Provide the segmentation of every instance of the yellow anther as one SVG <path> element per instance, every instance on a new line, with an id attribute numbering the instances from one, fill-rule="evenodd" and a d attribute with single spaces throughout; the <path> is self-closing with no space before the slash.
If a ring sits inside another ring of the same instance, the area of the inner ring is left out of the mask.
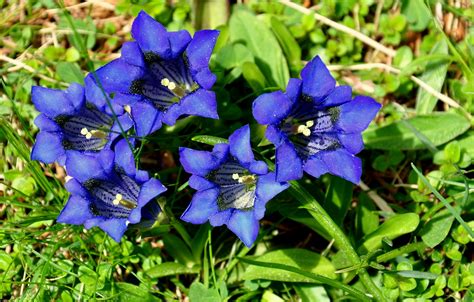
<path id="1" fill-rule="evenodd" d="M 170 82 L 168 78 L 163 78 L 161 81 L 161 85 L 162 85 L 166 87 L 169 87 L 167 86 L 171 83 Z"/>
<path id="2" fill-rule="evenodd" d="M 237 180 L 240 178 L 238 173 L 234 173 L 233 175 L 232 173 L 232 179 Z"/>
<path id="3" fill-rule="evenodd" d="M 131 114 L 131 109 L 130 105 L 126 105 L 123 107 L 126 112 L 130 114 Z"/>
<path id="4" fill-rule="evenodd" d="M 306 124 L 306 125 L 298 125 L 297 129 L 297 133 L 300 133 L 304 135 L 305 136 L 310 136 L 311 134 L 311 130 L 308 128 L 311 127 L 313 123 L 314 124 L 312 121 L 308 121 Z M 310 126 L 308 126 L 309 123 Z"/>
<path id="5" fill-rule="evenodd" d="M 113 201 L 114 206 L 115 205 L 118 205 L 123 198 L 122 194 L 118 193 Z"/>
<path id="6" fill-rule="evenodd" d="M 174 90 L 176 88 L 176 84 L 174 82 L 170 82 L 167 87 L 168 87 L 169 90 Z"/>
<path id="7" fill-rule="evenodd" d="M 80 133 L 85 136 L 85 134 L 86 136 L 88 132 L 89 134 L 89 130 L 88 129 L 84 127 L 84 128 L 81 129 Z"/>
<path id="8" fill-rule="evenodd" d="M 311 120 L 306 122 L 306 127 L 310 128 L 310 127 L 314 126 L 314 121 Z"/>

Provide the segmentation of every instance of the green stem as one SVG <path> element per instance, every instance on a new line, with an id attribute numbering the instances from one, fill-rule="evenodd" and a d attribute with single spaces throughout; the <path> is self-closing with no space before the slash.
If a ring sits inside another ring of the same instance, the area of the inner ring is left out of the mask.
<path id="1" fill-rule="evenodd" d="M 361 262 L 359 256 L 343 232 L 335 222 L 331 218 L 320 204 L 302 187 L 296 181 L 292 181 L 289 190 L 292 195 L 297 198 L 309 212 L 321 225 L 330 236 L 334 239 L 337 246 L 345 255 L 352 265 L 359 265 Z M 376 301 L 387 301 L 380 289 L 376 286 L 365 269 L 359 269 L 359 278 L 367 290 Z"/>

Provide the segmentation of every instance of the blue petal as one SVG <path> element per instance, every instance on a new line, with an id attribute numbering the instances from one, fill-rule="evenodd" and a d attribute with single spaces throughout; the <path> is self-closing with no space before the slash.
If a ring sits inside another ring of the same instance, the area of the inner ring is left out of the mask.
<path id="1" fill-rule="evenodd" d="M 137 208 L 133 209 L 128 219 L 133 224 L 140 222 L 142 209 L 145 205 L 162 193 L 166 191 L 166 189 L 161 183 L 161 182 L 154 178 L 151 179 L 144 183 L 141 188 L 137 202 Z"/>
<path id="2" fill-rule="evenodd" d="M 246 164 L 248 165 L 254 161 L 254 155 L 251 147 L 250 140 L 250 128 L 248 124 L 236 130 L 230 135 L 229 140 L 230 153 L 242 164 Z"/>
<path id="3" fill-rule="evenodd" d="M 361 160 L 344 149 L 339 149 L 334 151 L 322 152 L 311 158 L 306 162 L 304 168 L 306 172 L 316 177 L 320 176 L 325 170 L 329 173 L 340 177 L 357 185 L 360 181 L 362 170 L 362 165 Z"/>
<path id="4" fill-rule="evenodd" d="M 189 179 L 189 186 L 194 189 L 200 191 L 201 191 L 216 187 L 216 186 L 217 185 L 203 177 L 196 175 L 192 175 Z"/>
<path id="5" fill-rule="evenodd" d="M 168 33 L 168 37 L 171 49 L 173 59 L 174 58 L 175 58 L 182 54 L 188 45 L 191 40 L 191 37 L 189 33 L 185 30 L 179 30 L 181 31 L 174 32 L 170 32 Z"/>
<path id="6" fill-rule="evenodd" d="M 193 93 L 183 98 L 180 102 L 169 107 L 169 108 L 163 117 L 163 122 L 169 125 L 174 125 L 177 119 L 182 115 L 193 115 L 210 118 L 217 119 L 219 118 L 217 111 L 216 97 L 214 92 L 203 89 L 199 89 Z"/>
<path id="7" fill-rule="evenodd" d="M 210 57 L 211 55 L 219 34 L 219 31 L 215 30 L 202 30 L 196 32 L 192 40 L 189 44 L 186 50 L 186 53 L 191 70 L 198 72 L 201 69 L 207 69 L 209 64 Z"/>
<path id="8" fill-rule="evenodd" d="M 63 148 L 62 143 L 62 137 L 57 133 L 41 131 L 36 137 L 36 140 L 31 153 L 31 159 L 40 161 L 47 164 L 57 161 L 59 157 L 65 154 L 64 146 Z"/>
<path id="9" fill-rule="evenodd" d="M 239 237 L 239 238 L 246 246 L 250 248 L 255 241 L 258 235 L 259 229 L 259 221 L 255 217 L 253 211 L 247 211 L 235 210 L 229 221 L 227 225 L 230 230 Z"/>
<path id="10" fill-rule="evenodd" d="M 317 154 L 306 161 L 304 165 L 304 171 L 314 177 L 319 178 L 320 176 L 329 172 L 328 168 L 324 161 L 321 158 L 321 154 Z"/>
<path id="11" fill-rule="evenodd" d="M 352 97 L 352 88 L 349 86 L 337 86 L 319 105 L 318 103 L 318 107 L 324 108 L 337 106 L 351 101 Z"/>
<path id="12" fill-rule="evenodd" d="M 325 65 L 318 56 L 306 64 L 301 73 L 301 77 L 303 81 L 302 89 L 302 93 L 313 98 L 317 103 L 326 96 L 334 89 L 336 82 Z"/>
<path id="13" fill-rule="evenodd" d="M 80 85 L 76 83 L 72 83 L 66 91 L 35 86 L 32 87 L 32 101 L 38 111 L 43 113 L 50 118 L 54 118 L 60 115 L 71 115 L 77 112 L 85 104 L 84 93 L 84 88 Z"/>
<path id="14" fill-rule="evenodd" d="M 142 185 L 139 195 L 138 200 L 138 206 L 142 207 L 147 203 L 154 198 L 155 198 L 167 190 L 167 188 L 158 180 L 154 178 L 150 178 L 149 180 Z"/>
<path id="15" fill-rule="evenodd" d="M 114 160 L 117 166 L 121 167 L 125 172 L 128 175 L 134 176 L 136 172 L 135 160 L 133 154 L 133 150 L 131 150 L 129 145 L 125 139 L 121 139 L 115 146 L 114 151 L 115 151 L 115 155 Z"/>
<path id="16" fill-rule="evenodd" d="M 254 117 L 258 123 L 263 124 L 275 124 L 279 122 L 288 115 L 294 103 L 287 95 L 280 91 L 275 91 L 277 92 L 267 93 L 259 96 L 253 103 L 252 108 L 252 112 Z"/>
<path id="17" fill-rule="evenodd" d="M 130 89 L 132 85 L 133 81 L 137 80 L 142 78 L 144 72 L 141 68 L 127 63 L 121 59 L 117 59 L 112 61 L 95 71 L 96 77 L 92 74 L 92 78 L 96 79 L 96 83 L 99 88 L 102 87 L 106 92 L 123 93 L 131 93 Z"/>
<path id="18" fill-rule="evenodd" d="M 203 177 L 213 170 L 215 170 L 227 157 L 227 144 L 220 144 L 215 146 L 213 152 L 195 150 L 187 148 L 179 148 L 180 161 L 185 171 L 191 174 L 195 174 Z"/>
<path id="19" fill-rule="evenodd" d="M 69 175 L 75 178 L 82 183 L 90 179 L 102 179 L 106 180 L 108 177 L 108 173 L 104 169 L 101 162 L 97 156 L 90 156 L 82 153 L 78 151 L 70 150 L 66 152 L 67 159 L 66 160 L 66 168 Z"/>
<path id="20" fill-rule="evenodd" d="M 201 71 L 195 74 L 194 74 L 193 78 L 201 87 L 205 89 L 210 90 L 216 81 L 217 79 L 216 75 L 215 75 L 208 69 L 202 69 Z"/>
<path id="21" fill-rule="evenodd" d="M 57 218 L 57 222 L 62 223 L 66 223 L 75 225 L 79 225 L 83 224 L 87 220 L 93 218 L 93 214 L 89 211 L 89 202 L 85 199 L 79 196 L 75 195 L 71 195 L 65 206 Z"/>
<path id="22" fill-rule="evenodd" d="M 280 129 L 273 125 L 268 125 L 265 133 L 265 137 L 277 147 L 279 147 L 287 138 L 286 136 Z"/>
<path id="23" fill-rule="evenodd" d="M 121 54 L 121 58 L 127 62 L 129 64 L 134 65 L 140 67 L 144 67 L 145 65 L 144 57 L 139 45 L 137 42 L 133 41 L 134 42 L 125 42 L 122 47 Z"/>
<path id="24" fill-rule="evenodd" d="M 365 96 L 357 96 L 352 101 L 339 106 L 340 112 L 339 118 L 337 122 L 337 126 L 341 129 L 348 133 L 352 133 L 361 132 L 367 128 L 370 123 L 374 118 L 381 107 L 381 105 L 373 99 L 369 97 Z"/>
<path id="25" fill-rule="evenodd" d="M 228 223 L 229 220 L 231 216 L 234 211 L 234 209 L 226 209 L 228 210 L 221 211 L 211 216 L 210 215 L 209 221 L 212 226 L 221 226 Z"/>
<path id="26" fill-rule="evenodd" d="M 76 179 L 72 178 L 65 183 L 65 187 L 67 191 L 71 193 L 71 195 L 77 195 L 82 197 L 86 197 L 89 196 L 89 193 Z"/>
<path id="27" fill-rule="evenodd" d="M 287 86 L 286 93 L 286 94 L 291 101 L 293 103 L 297 102 L 299 99 L 301 95 L 302 81 L 299 79 L 294 78 L 290 78 L 290 79 Z"/>
<path id="28" fill-rule="evenodd" d="M 210 216 L 218 212 L 217 198 L 219 193 L 218 189 L 208 189 L 208 190 L 196 192 L 193 197 L 190 204 L 184 213 L 182 214 L 181 219 L 187 222 L 195 224 L 200 224 L 204 223 L 208 220 Z"/>
<path id="29" fill-rule="evenodd" d="M 123 236 L 128 226 L 127 223 L 127 219 L 123 218 L 124 219 L 110 219 L 104 220 L 97 225 L 117 242 L 120 243 L 121 239 Z"/>
<path id="30" fill-rule="evenodd" d="M 303 167 L 302 162 L 297 153 L 293 145 L 290 142 L 286 141 L 276 149 L 276 168 L 277 180 L 281 182 L 286 181 L 301 179 L 303 175 Z"/>
<path id="31" fill-rule="evenodd" d="M 133 38 L 137 41 L 143 53 L 152 52 L 159 55 L 162 58 L 167 59 L 171 58 L 171 48 L 170 43 L 168 39 L 168 34 L 166 28 L 150 16 L 143 11 L 141 11 L 135 19 L 132 25 L 131 33 Z"/>
<path id="32" fill-rule="evenodd" d="M 267 164 L 263 161 L 255 161 L 250 164 L 249 168 L 248 168 L 250 172 L 254 174 L 261 175 L 268 173 L 268 168 Z"/>
<path id="33" fill-rule="evenodd" d="M 265 175 L 259 177 L 257 181 L 256 193 L 258 198 L 255 204 L 255 217 L 260 220 L 263 216 L 265 209 L 265 204 L 275 196 L 289 187 L 289 184 L 286 182 L 278 182 L 276 179 L 276 174 L 272 172 Z"/>
<path id="34" fill-rule="evenodd" d="M 360 133 L 339 133 L 337 136 L 339 141 L 343 146 L 346 150 L 347 149 L 350 153 L 355 154 L 359 153 L 364 147 L 362 136 Z"/>
<path id="35" fill-rule="evenodd" d="M 109 146 L 113 143 L 116 138 L 123 136 L 125 136 L 127 131 L 131 128 L 132 128 L 134 124 L 131 117 L 127 114 L 122 114 L 124 115 L 119 116 L 112 126 L 111 129 L 112 133 L 110 133 L 108 145 Z M 129 140 L 130 142 L 130 137 Z"/>
<path id="36" fill-rule="evenodd" d="M 56 132 L 61 131 L 61 129 L 58 124 L 49 118 L 44 114 L 39 114 L 36 118 L 34 122 L 34 123 L 41 131 Z"/>
<path id="37" fill-rule="evenodd" d="M 150 103 L 145 101 L 141 101 L 134 104 L 131 113 L 135 124 L 136 136 L 143 137 L 149 135 L 154 132 L 161 128 L 162 124 L 161 120 L 162 118 L 162 112 L 158 110 Z"/>

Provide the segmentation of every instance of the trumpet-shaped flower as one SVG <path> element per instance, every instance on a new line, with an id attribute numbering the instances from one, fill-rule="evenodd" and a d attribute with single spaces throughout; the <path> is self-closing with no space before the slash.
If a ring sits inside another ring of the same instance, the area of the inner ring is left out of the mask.
<path id="1" fill-rule="evenodd" d="M 112 116 L 104 112 L 103 108 L 99 108 L 93 103 L 85 99 L 85 91 L 83 86 L 73 83 L 66 91 L 36 86 L 32 88 L 32 100 L 36 108 L 41 113 L 34 121 L 40 130 L 31 154 L 31 158 L 46 163 L 51 163 L 56 161 L 62 165 L 66 162 L 66 150 L 75 150 L 90 153 L 96 153 L 102 150 L 108 150 L 121 132 L 120 125 L 125 131 L 133 125 L 128 113 L 120 115 L 115 122 Z"/>
<path id="2" fill-rule="evenodd" d="M 193 197 L 189 206 L 180 218 L 185 221 L 196 224 L 202 224 L 209 220 L 210 224 L 214 226 L 219 226 L 224 224 L 243 241 L 246 246 L 250 247 L 256 239 L 259 229 L 259 220 L 263 218 L 266 203 L 276 195 L 287 188 L 288 184 L 284 182 L 276 182 L 275 173 L 269 172 L 267 166 L 264 162 L 255 160 L 250 143 L 250 127 L 246 125 L 233 133 L 229 138 L 229 144 L 216 144 L 212 152 L 195 150 L 187 148 L 179 148 L 180 160 L 186 172 L 192 174 L 188 184 L 197 191 Z"/>
<path id="3" fill-rule="evenodd" d="M 315 177 L 328 173 L 334 174 L 358 185 L 361 175 L 361 160 L 354 155 L 363 150 L 363 143 L 361 133 L 366 128 L 382 106 L 371 98 L 366 96 L 356 96 L 353 100 L 351 86 L 335 86 L 336 82 L 320 58 L 316 57 L 305 66 L 301 73 L 301 79 L 290 79 L 285 93 L 279 91 L 261 95 L 253 102 L 253 114 L 258 123 L 267 125 L 266 136 L 276 147 L 276 172 L 278 181 L 287 181 L 301 178 L 304 171 Z"/>
<path id="4" fill-rule="evenodd" d="M 75 151 L 67 151 L 66 165 L 68 174 L 72 177 L 66 184 L 66 188 L 71 194 L 67 203 L 57 219 L 58 222 L 84 226 L 88 229 L 95 226 L 99 227 L 112 237 L 115 241 L 119 242 L 129 224 L 136 224 L 141 221 L 142 215 L 147 216 L 141 209 L 167 189 L 156 179 L 149 177 L 147 172 L 135 169 L 133 154 L 124 139 L 117 143 L 115 153 L 109 150 L 100 153 L 94 156 Z"/>
<path id="5" fill-rule="evenodd" d="M 130 111 L 135 122 L 137 135 L 144 136 L 160 128 L 162 122 L 172 126 L 181 115 L 194 115 L 218 119 L 215 93 L 210 90 L 216 80 L 216 76 L 209 70 L 209 61 L 219 32 L 214 30 L 203 30 L 196 32 L 193 39 L 187 31 L 167 32 L 167 29 L 142 10 L 133 23 L 131 33 L 135 41 L 124 43 L 122 50 L 121 57 L 107 64 L 86 78 L 86 82 L 97 89 L 90 91 L 89 97 L 103 103 L 104 97 L 100 87 L 109 93 L 114 94 L 114 103 L 123 106 Z"/>

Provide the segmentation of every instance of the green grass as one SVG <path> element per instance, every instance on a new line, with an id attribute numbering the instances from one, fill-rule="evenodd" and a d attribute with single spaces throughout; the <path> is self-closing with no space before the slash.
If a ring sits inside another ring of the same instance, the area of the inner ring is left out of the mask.
<path id="1" fill-rule="evenodd" d="M 441 4 L 442 15 L 452 14 L 456 22 L 441 25 L 436 22 L 434 1 L 313 1 L 317 9 L 313 13 L 300 4 L 291 6 L 285 1 L 249 1 L 243 6 L 231 5 L 230 14 L 215 15 L 207 4 L 179 1 L 172 5 L 156 0 L 132 2 L 121 0 L 116 7 L 70 7 L 70 2 L 38 1 L 18 1 L 0 2 L 0 69 L 2 85 L 0 95 L 0 299 L 16 301 L 185 301 L 324 301 L 362 300 L 395 301 L 470 301 L 474 290 L 474 267 L 471 263 L 474 225 L 472 163 L 474 155 L 474 134 L 472 130 L 473 100 L 474 33 L 465 22 L 472 20 L 473 8 L 463 8 Z M 44 165 L 29 159 L 37 129 L 33 122 L 38 113 L 31 102 L 31 86 L 36 85 L 62 89 L 72 82 L 81 82 L 86 74 L 117 57 L 123 42 L 131 40 L 129 32 L 132 19 L 142 8 L 171 30 L 185 29 L 195 32 L 194 24 L 212 24 L 222 31 L 211 61 L 211 70 L 219 77 L 215 86 L 221 119 L 217 121 L 193 117 L 181 120 L 174 127 L 166 127 L 142 141 L 135 150 L 137 166 L 150 172 L 168 187 L 166 195 L 157 201 L 164 211 L 153 226 L 145 229 L 131 227 L 119 244 L 115 242 L 99 229 L 60 224 L 54 221 L 68 198 L 64 186 L 66 171 L 58 165 Z M 305 63 L 316 55 L 322 56 L 339 83 L 354 86 L 354 94 L 368 94 L 385 105 L 364 136 L 366 148 L 359 156 L 364 160 L 363 184 L 359 188 L 333 176 L 306 177 L 270 202 L 255 246 L 247 249 L 228 229 L 187 224 L 178 219 L 195 192 L 187 185 L 188 176 L 179 165 L 178 146 L 202 149 L 223 141 L 234 130 L 246 123 L 251 123 L 254 150 L 258 157 L 270 163 L 274 158 L 274 151 L 251 116 L 251 102 L 261 93 L 277 90 L 290 76 L 296 77 Z M 300 254 L 313 255 L 314 259 L 297 259 Z M 263 273 L 267 270 L 274 272 L 274 277 Z M 330 19 L 345 27 L 334 26 Z M 225 0 L 217 4 L 225 8 Z"/>

